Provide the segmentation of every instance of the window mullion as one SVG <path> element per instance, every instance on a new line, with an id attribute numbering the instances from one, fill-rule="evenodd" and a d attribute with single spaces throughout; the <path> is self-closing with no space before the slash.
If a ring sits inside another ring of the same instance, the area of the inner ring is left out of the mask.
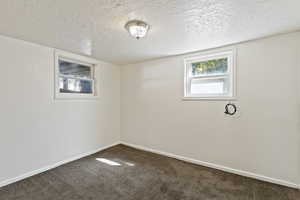
<path id="1" fill-rule="evenodd" d="M 84 80 L 91 81 L 94 79 L 86 78 L 78 77 L 70 75 L 67 75 L 59 74 L 59 77 L 67 78 L 71 79 Z"/>
<path id="2" fill-rule="evenodd" d="M 229 78 L 231 76 L 228 74 L 221 74 L 223 75 L 208 76 L 204 76 L 190 77 L 190 79 L 200 79 L 204 80 L 215 79 L 225 78 Z"/>
<path id="3" fill-rule="evenodd" d="M 192 78 L 205 78 L 214 77 L 218 77 L 227 76 L 231 74 L 229 73 L 223 73 L 221 74 L 213 74 L 209 75 L 211 74 L 207 75 L 200 75 L 196 76 L 198 75 L 194 76 L 189 76 Z"/>

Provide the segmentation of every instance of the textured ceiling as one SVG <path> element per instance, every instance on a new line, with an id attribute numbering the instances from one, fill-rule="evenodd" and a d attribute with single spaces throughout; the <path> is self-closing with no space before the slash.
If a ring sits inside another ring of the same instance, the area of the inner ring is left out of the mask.
<path id="1" fill-rule="evenodd" d="M 0 34 L 30 41 L 45 45 L 92 56 L 102 60 L 118 64 L 123 64 L 142 61 L 154 58 L 190 52 L 224 45 L 300 29 L 300 0 L 295 0 L 0 0 Z M 151 26 L 150 32 L 146 38 L 139 40 L 130 37 L 124 28 L 124 24 L 130 19 L 140 19 L 148 22 Z"/>

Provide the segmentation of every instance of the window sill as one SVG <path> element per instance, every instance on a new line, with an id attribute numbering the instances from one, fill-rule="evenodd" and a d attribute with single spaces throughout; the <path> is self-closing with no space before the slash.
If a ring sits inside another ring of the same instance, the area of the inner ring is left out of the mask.
<path id="1" fill-rule="evenodd" d="M 99 98 L 99 96 L 92 95 L 80 94 L 56 94 L 54 98 L 56 100 L 72 100 L 70 101 L 75 100 L 73 101 L 80 100 L 98 100 Z"/>
<path id="2" fill-rule="evenodd" d="M 237 100 L 236 97 L 225 97 L 219 96 L 221 97 L 183 97 L 182 100 L 185 101 L 233 101 Z"/>

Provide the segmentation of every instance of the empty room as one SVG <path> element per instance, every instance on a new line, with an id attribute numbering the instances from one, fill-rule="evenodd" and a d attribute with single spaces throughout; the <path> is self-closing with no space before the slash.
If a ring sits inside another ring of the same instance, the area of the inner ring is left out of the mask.
<path id="1" fill-rule="evenodd" d="M 300 0 L 43 0 L 0 0 L 0 7 L 0 159 L 0 200 L 300 200 Z"/>

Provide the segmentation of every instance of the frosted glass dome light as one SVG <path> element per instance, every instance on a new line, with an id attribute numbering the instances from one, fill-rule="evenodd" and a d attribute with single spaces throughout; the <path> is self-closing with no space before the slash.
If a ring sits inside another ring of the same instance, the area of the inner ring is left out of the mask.
<path id="1" fill-rule="evenodd" d="M 149 25 L 146 23 L 142 21 L 138 20 L 134 20 L 127 22 L 125 26 L 126 29 L 132 37 L 136 37 L 134 38 L 139 39 L 145 37 L 149 29 Z"/>

